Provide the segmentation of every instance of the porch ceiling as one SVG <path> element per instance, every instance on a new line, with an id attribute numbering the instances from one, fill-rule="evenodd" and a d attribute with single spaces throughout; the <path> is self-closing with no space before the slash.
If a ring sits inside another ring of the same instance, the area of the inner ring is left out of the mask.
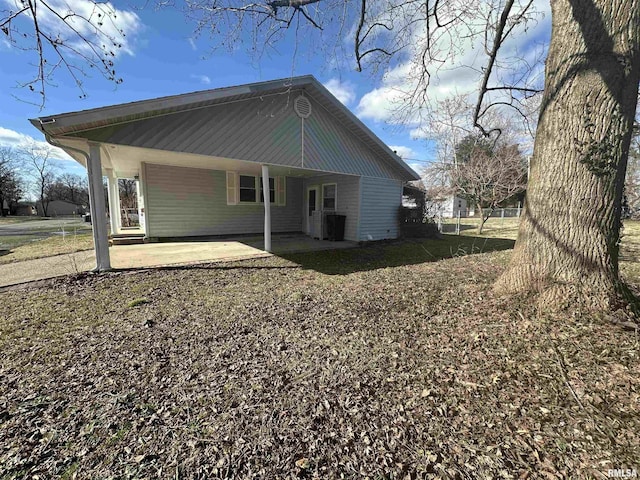
<path id="1" fill-rule="evenodd" d="M 240 173 L 257 176 L 261 175 L 261 162 L 192 154 L 153 149 L 110 144 L 103 144 L 103 169 L 113 169 L 116 175 L 120 177 L 130 177 L 139 173 L 141 162 L 172 166 L 229 171 L 236 171 Z M 275 176 L 308 177 L 330 174 L 330 172 L 267 164 L 271 175 Z"/>

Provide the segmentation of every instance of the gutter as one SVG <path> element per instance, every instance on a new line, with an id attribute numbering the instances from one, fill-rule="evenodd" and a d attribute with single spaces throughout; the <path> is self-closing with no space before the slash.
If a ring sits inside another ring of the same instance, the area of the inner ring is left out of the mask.
<path id="1" fill-rule="evenodd" d="M 49 134 L 45 132 L 44 134 L 47 142 L 52 145 L 63 150 L 70 150 L 77 153 L 81 155 L 85 158 L 85 165 L 87 165 L 89 161 L 89 154 L 83 150 L 75 147 L 60 144 L 55 142 L 53 138 Z"/>

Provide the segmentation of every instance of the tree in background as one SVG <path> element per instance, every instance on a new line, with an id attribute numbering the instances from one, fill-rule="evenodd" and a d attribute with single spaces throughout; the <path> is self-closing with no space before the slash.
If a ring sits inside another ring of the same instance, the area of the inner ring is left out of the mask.
<path id="1" fill-rule="evenodd" d="M 22 182 L 16 171 L 18 161 L 16 152 L 12 149 L 8 147 L 0 147 L 0 215 L 5 216 L 11 212 L 17 205 L 18 201 L 22 198 L 23 193 Z"/>
<path id="2" fill-rule="evenodd" d="M 51 147 L 31 141 L 20 147 L 18 151 L 22 168 L 25 173 L 25 176 L 29 178 L 33 191 L 36 196 L 41 207 L 43 216 L 47 216 L 50 199 L 47 194 L 51 189 L 56 179 L 57 165 L 52 156 L 53 150 Z"/>
<path id="3" fill-rule="evenodd" d="M 118 180 L 121 211 L 121 218 L 122 226 L 130 227 L 131 226 L 137 225 L 137 221 L 132 215 L 133 211 L 137 209 L 137 187 L 136 180 L 130 179 L 122 178 Z"/>
<path id="4" fill-rule="evenodd" d="M 455 145 L 455 156 L 453 160 L 453 165 L 461 165 L 470 161 L 473 157 L 484 156 L 491 156 L 494 150 L 495 142 L 490 139 L 480 135 L 468 135 L 462 139 L 459 143 Z"/>
<path id="5" fill-rule="evenodd" d="M 462 197 L 475 206 L 480 216 L 480 221 L 478 232 L 482 233 L 484 224 L 499 205 L 522 191 L 526 188 L 526 167 L 523 157 L 516 146 L 502 145 L 492 149 L 484 142 L 472 143 L 464 141 L 461 145 L 461 151 L 465 153 L 459 157 L 462 161 L 456 165 L 448 164 L 444 166 L 451 183 L 452 190 L 455 195 Z"/>
<path id="6" fill-rule="evenodd" d="M 60 200 L 66 201 L 78 205 L 88 205 L 88 187 L 86 178 L 72 173 L 65 173 L 55 178 L 54 182 L 49 186 L 46 192 L 46 196 L 49 201 Z"/>

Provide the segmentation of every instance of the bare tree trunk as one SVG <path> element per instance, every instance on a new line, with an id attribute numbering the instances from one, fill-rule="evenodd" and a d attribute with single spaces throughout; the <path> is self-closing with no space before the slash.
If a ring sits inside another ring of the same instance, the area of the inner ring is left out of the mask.
<path id="1" fill-rule="evenodd" d="M 623 187 L 640 78 L 640 0 L 557 0 L 552 2 L 552 37 L 546 67 L 545 89 L 535 143 L 525 208 L 510 266 L 495 285 L 497 290 L 513 292 L 540 292 L 540 304 L 556 308 L 566 307 L 577 300 L 581 306 L 595 310 L 613 310 L 635 302 L 619 278 L 618 265 L 620 218 Z"/>
<path id="2" fill-rule="evenodd" d="M 43 217 L 47 217 L 48 203 L 48 201 L 45 202 L 45 181 L 43 178 L 41 182 L 40 199 L 41 205 L 43 213 Z"/>
<path id="3" fill-rule="evenodd" d="M 477 207 L 479 212 L 480 212 L 480 223 L 478 229 L 478 234 L 482 234 L 484 226 L 489 217 L 492 214 L 493 210 L 492 208 L 489 213 L 485 218 L 484 211 L 480 203 L 477 203 Z"/>

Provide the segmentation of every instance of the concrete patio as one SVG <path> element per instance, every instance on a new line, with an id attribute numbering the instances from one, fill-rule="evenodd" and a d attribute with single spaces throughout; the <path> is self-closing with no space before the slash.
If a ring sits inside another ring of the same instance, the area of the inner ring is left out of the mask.
<path id="1" fill-rule="evenodd" d="M 171 265 L 185 265 L 214 262 L 235 261 L 245 259 L 268 257 L 273 255 L 312 251 L 351 248 L 358 246 L 356 242 L 343 241 L 339 242 L 321 241 L 299 234 L 273 235 L 273 254 L 262 251 L 263 241 L 262 236 L 218 239 L 202 239 L 195 241 L 167 242 L 136 245 L 121 245 L 109 247 L 109 251 L 113 269 L 150 268 Z M 0 265 L 0 287 L 2 287 L 78 273 L 92 270 L 95 266 L 95 254 L 93 250 Z"/>

